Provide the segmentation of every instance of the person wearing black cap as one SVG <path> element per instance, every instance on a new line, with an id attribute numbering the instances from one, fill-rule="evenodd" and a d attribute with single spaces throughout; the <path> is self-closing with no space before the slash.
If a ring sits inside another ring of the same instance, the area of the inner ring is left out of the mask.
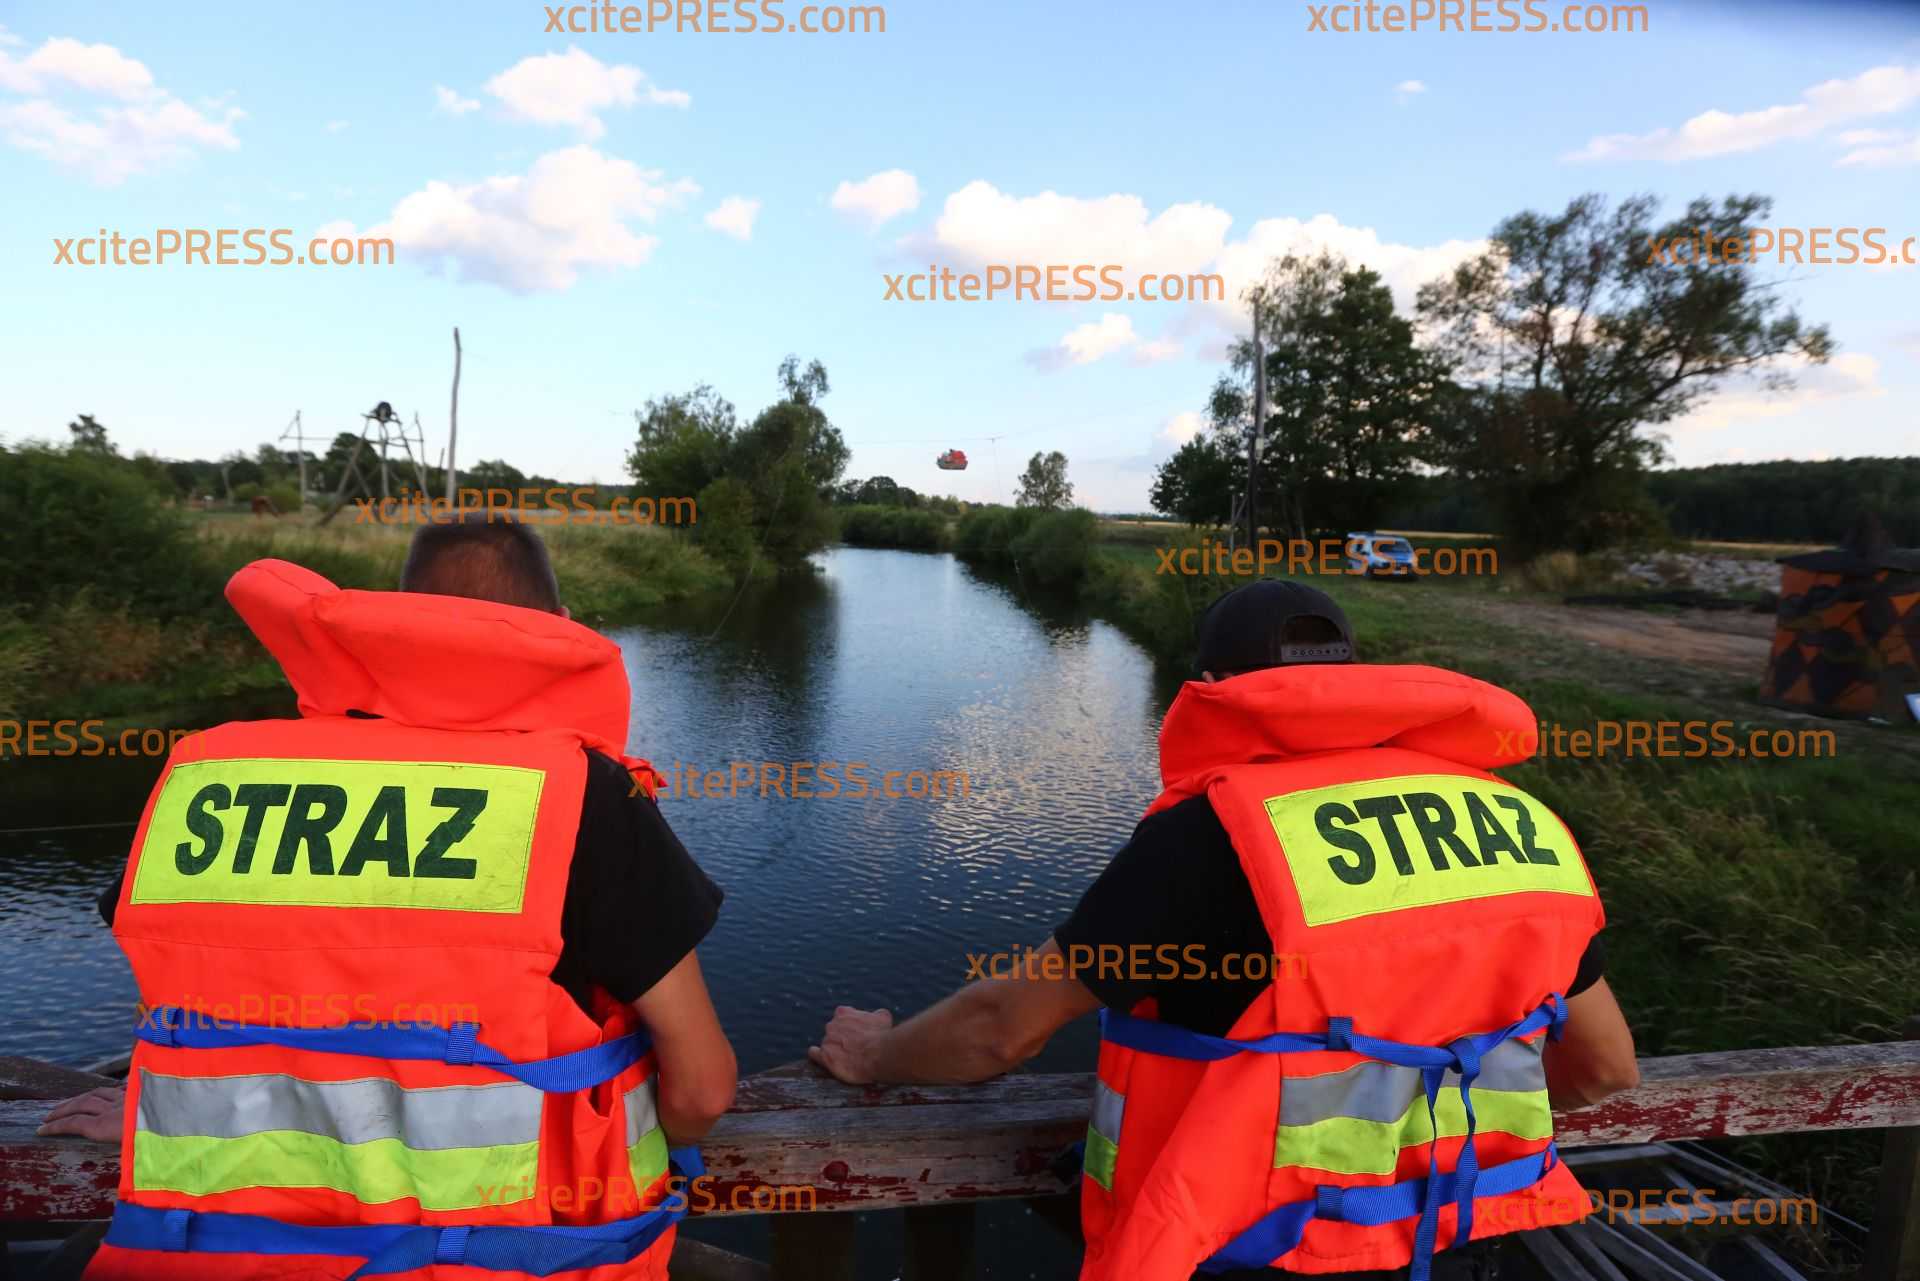
<path id="1" fill-rule="evenodd" d="M 1161 1252 L 1169 1236 L 1209 1241 L 1192 1265 L 1219 1247 L 1220 1224 L 1181 1222 L 1204 1216 L 1208 1172 L 1190 1170 L 1140 1191 L 1161 1172 L 1139 1162 L 1178 1163 L 1157 1116 L 1180 1115 L 1181 1101 L 1146 1100 L 1213 1077 L 1153 1076 L 1119 1028 L 1149 1024 L 1139 1044 L 1165 1045 L 1168 1035 L 1247 1040 L 1339 1013 L 1359 1031 L 1410 1019 L 1440 1041 L 1487 1030 L 1470 1021 L 1549 992 L 1562 1004 L 1555 1038 L 1527 1033 L 1538 1097 L 1525 1095 L 1532 1121 L 1498 1120 L 1478 1088 L 1483 1151 L 1529 1153 L 1542 1172 L 1528 1192 L 1561 1212 L 1521 1224 L 1492 1201 L 1474 1220 L 1471 1244 L 1413 1255 L 1412 1268 L 1442 1279 L 1496 1277 L 1503 1232 L 1581 1217 L 1587 1198 L 1540 1147 L 1547 1106 L 1581 1107 L 1638 1082 L 1631 1033 L 1603 978 L 1599 902 L 1565 827 L 1537 801 L 1484 771 L 1503 760 L 1494 744 L 1534 725 L 1532 712 L 1513 694 L 1440 668 L 1360 666 L 1349 620 L 1326 593 L 1296 582 L 1262 579 L 1220 597 L 1198 623 L 1197 674 L 1169 710 L 1161 737 L 1163 792 L 1066 921 L 1008 977 L 972 984 L 897 1027 L 888 1012 L 839 1008 L 809 1057 L 848 1083 L 984 1081 L 1030 1058 L 1063 1025 L 1104 1005 L 1101 1089 L 1087 1146 L 1087 1276 L 1177 1276 Z M 1277 1180 L 1307 1166 L 1308 1200 L 1317 1170 L 1393 1171 L 1449 1122 L 1424 1130 L 1416 1074 L 1383 1062 L 1350 1069 L 1406 1073 L 1344 1088 L 1329 1123 L 1346 1136 L 1394 1130 L 1408 1146 L 1379 1165 L 1342 1167 L 1324 1122 L 1312 1156 L 1281 1159 L 1265 1136 Z M 1260 1266 L 1208 1273 L 1234 1281 L 1273 1277 L 1275 1268 L 1382 1281 L 1410 1274 L 1372 1261 L 1338 1273 L 1341 1258 L 1392 1258 L 1395 1245 L 1324 1235 L 1262 1253 Z M 1223 1105 L 1186 1159 L 1202 1163 L 1234 1133 L 1263 1124 L 1258 1101 L 1243 1127 Z M 1368 1118 L 1365 1095 L 1386 1086 L 1415 1093 Z M 1135 1214 L 1149 1222 L 1125 1238 L 1115 1194 L 1128 1184 Z M 1386 991 L 1393 1011 L 1345 1005 Z M 1522 1087 L 1511 1073 L 1481 1083 L 1508 1092 Z M 1412 1227 L 1401 1221 L 1397 1259 L 1407 1259 Z M 1284 923 L 1291 952 L 1280 949 L 1268 921 Z M 1470 1025 L 1432 1033 L 1451 1016 L 1455 1008 Z M 1218 1039 L 1200 1052 L 1179 1058 L 1220 1058 Z M 1285 808 L 1305 804 L 1304 827 Z M 1433 999 L 1406 1002 L 1425 983 Z M 1116 1179 L 1118 1152 L 1134 1162 Z M 1122 1110 L 1136 1125 L 1120 1140 Z M 1350 1231 L 1357 1221 L 1309 1226 Z"/>

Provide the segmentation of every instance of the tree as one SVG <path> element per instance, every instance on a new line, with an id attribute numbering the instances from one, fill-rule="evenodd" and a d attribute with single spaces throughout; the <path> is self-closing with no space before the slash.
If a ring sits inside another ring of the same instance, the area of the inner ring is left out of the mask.
<path id="1" fill-rule="evenodd" d="M 805 370 L 800 370 L 798 356 L 789 354 L 782 362 L 778 370 L 778 377 L 790 400 L 801 404 L 810 405 L 826 395 L 830 391 L 827 372 L 823 364 L 817 359 L 809 363 Z"/>
<path id="2" fill-rule="evenodd" d="M 638 422 L 638 440 L 627 456 L 627 467 L 640 494 L 656 498 L 697 495 L 724 472 L 737 429 L 734 406 L 703 383 L 687 393 L 650 400 Z"/>
<path id="3" fill-rule="evenodd" d="M 1067 458 L 1062 452 L 1054 451 L 1044 455 L 1038 452 L 1032 456 L 1020 479 L 1016 506 L 1052 510 L 1063 508 L 1072 504 L 1073 486 L 1066 478 Z"/>
<path id="4" fill-rule="evenodd" d="M 700 495 L 700 541 L 743 573 L 763 557 L 779 567 L 792 567 L 832 540 L 835 527 L 828 500 L 851 501 L 860 489 L 838 483 L 851 451 L 817 403 L 830 391 L 827 370 L 817 359 L 802 368 L 798 357 L 789 355 L 776 371 L 785 396 L 741 428 L 732 405 L 703 384 L 690 393 L 649 401 L 627 464 L 640 492 L 653 496 Z M 709 526 L 707 494 L 719 505 Z"/>
<path id="5" fill-rule="evenodd" d="M 1153 510 L 1179 518 L 1190 526 L 1223 525 L 1231 519 L 1234 493 L 1244 478 L 1244 465 L 1230 436 L 1215 432 L 1200 434 L 1184 444 L 1158 471 L 1149 494 Z"/>
<path id="6" fill-rule="evenodd" d="M 1264 523 L 1302 534 L 1309 528 L 1371 528 L 1406 490 L 1424 453 L 1433 452 L 1426 421 L 1450 395 L 1443 364 L 1415 346 L 1412 322 L 1397 314 L 1391 292 L 1377 273 L 1325 252 L 1313 258 L 1287 257 L 1275 262 L 1249 297 L 1260 301 L 1269 413 L 1261 428 L 1261 490 L 1256 503 Z M 1217 383 L 1208 408 L 1216 430 L 1229 442 L 1252 431 L 1251 393 L 1252 343 L 1243 339 L 1233 349 L 1234 372 Z"/>
<path id="7" fill-rule="evenodd" d="M 1752 374 L 1774 390 L 1791 386 L 1782 358 L 1825 362 L 1834 349 L 1826 327 L 1809 327 L 1759 278 L 1753 262 L 1728 261 L 1727 247 L 1767 220 L 1772 201 L 1756 195 L 1694 200 L 1678 219 L 1657 226 L 1655 198 L 1634 196 L 1610 211 L 1602 196 L 1577 197 L 1558 215 L 1522 212 L 1496 226 L 1489 251 L 1419 291 L 1418 312 L 1439 335 L 1434 347 L 1465 387 L 1434 420 L 1438 452 L 1455 470 L 1492 488 L 1503 514 L 1504 531 L 1529 550 L 1564 546 L 1584 551 L 1649 531 L 1659 519 L 1646 493 L 1644 472 L 1665 457 L 1662 441 L 1642 431 L 1672 421 L 1732 376 Z M 1723 252 L 1672 262 L 1651 247 L 1702 236 Z"/>
<path id="8" fill-rule="evenodd" d="M 491 460 L 483 460 L 461 470 L 461 487 L 473 489 L 501 489 L 516 491 L 529 485 L 528 476 L 504 460 Z M 377 475 L 378 461 L 374 454 L 373 470 Z M 364 456 L 362 463 L 363 469 L 366 465 Z"/>
<path id="9" fill-rule="evenodd" d="M 82 414 L 75 420 L 67 425 L 72 437 L 70 448 L 76 452 L 106 457 L 118 457 L 118 451 L 108 438 L 107 429 L 89 414 Z"/>

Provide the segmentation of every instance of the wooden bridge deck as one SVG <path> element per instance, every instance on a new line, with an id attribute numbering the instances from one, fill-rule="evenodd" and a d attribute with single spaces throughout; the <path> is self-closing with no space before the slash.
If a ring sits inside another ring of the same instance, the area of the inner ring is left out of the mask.
<path id="1" fill-rule="evenodd" d="M 807 1237 L 810 1275 L 827 1276 L 830 1256 L 851 1252 L 851 1233 L 826 1221 L 835 1211 L 904 1209 L 924 1223 L 964 1223 L 938 1211 L 990 1199 L 1057 1197 L 1067 1186 L 1053 1169 L 1057 1156 L 1086 1131 L 1092 1074 L 1017 1074 L 971 1087 L 847 1087 L 796 1065 L 742 1080 L 736 1105 L 702 1144 L 717 1204 L 708 1213 L 754 1213 L 730 1208 L 736 1188 L 749 1205 L 754 1189 L 807 1186 L 815 1189 L 812 1213 L 781 1213 L 776 1239 Z M 1888 1129 L 1889 1133 L 1868 1281 L 1920 1281 L 1920 1040 L 1866 1045 L 1767 1049 L 1643 1059 L 1641 1085 L 1592 1108 L 1556 1114 L 1556 1132 L 1563 1147 L 1831 1130 Z M 49 1104 L 108 1079 L 24 1060 L 0 1058 L 0 1224 L 87 1220 L 109 1216 L 120 1171 L 115 1145 L 34 1136 Z"/>

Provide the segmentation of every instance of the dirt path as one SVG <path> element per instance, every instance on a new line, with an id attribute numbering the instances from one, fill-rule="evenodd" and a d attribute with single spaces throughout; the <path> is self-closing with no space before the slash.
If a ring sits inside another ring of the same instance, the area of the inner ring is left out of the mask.
<path id="1" fill-rule="evenodd" d="M 1692 610 L 1674 613 L 1619 608 L 1527 605 L 1489 602 L 1488 611 L 1514 628 L 1549 631 L 1600 648 L 1640 657 L 1704 668 L 1758 682 L 1765 673 L 1775 622 L 1773 614 Z"/>

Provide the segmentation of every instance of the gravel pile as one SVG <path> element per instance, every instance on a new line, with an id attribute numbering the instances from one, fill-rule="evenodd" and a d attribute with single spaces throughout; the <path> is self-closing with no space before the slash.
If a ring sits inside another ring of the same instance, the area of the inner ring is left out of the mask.
<path id="1" fill-rule="evenodd" d="M 1780 582 L 1781 567 L 1772 560 L 1739 559 L 1688 553 L 1668 553 L 1630 562 L 1625 571 L 1630 577 L 1653 586 L 1679 588 L 1689 587 L 1720 595 L 1746 594 L 1756 591 L 1778 592 Z"/>

